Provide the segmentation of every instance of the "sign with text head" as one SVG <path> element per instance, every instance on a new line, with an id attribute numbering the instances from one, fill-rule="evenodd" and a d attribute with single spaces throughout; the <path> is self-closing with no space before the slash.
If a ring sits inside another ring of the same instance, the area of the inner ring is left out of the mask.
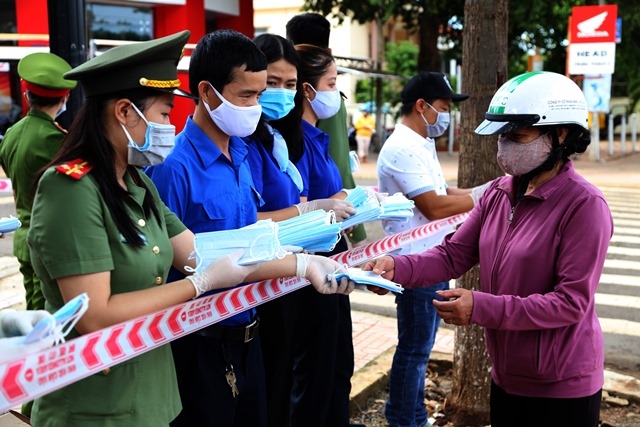
<path id="1" fill-rule="evenodd" d="M 569 22 L 570 32 L 569 58 L 568 62 L 569 74 L 612 74 L 615 69 L 615 49 L 617 14 L 617 5 L 599 5 L 597 6 L 577 6 L 572 8 L 572 15 Z"/>
<path id="2" fill-rule="evenodd" d="M 569 74 L 573 75 L 592 74 L 613 74 L 615 70 L 615 43 L 583 43 L 575 44 L 571 43 L 569 47 Z"/>

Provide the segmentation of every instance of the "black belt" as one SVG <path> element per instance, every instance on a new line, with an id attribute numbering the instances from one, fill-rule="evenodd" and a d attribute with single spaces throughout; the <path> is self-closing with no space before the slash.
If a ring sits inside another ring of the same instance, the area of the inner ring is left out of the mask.
<path id="1" fill-rule="evenodd" d="M 213 325 L 195 332 L 194 334 L 224 341 L 241 341 L 245 343 L 249 342 L 258 334 L 259 324 L 259 318 L 256 317 L 250 324 L 244 326 L 228 327 Z"/>

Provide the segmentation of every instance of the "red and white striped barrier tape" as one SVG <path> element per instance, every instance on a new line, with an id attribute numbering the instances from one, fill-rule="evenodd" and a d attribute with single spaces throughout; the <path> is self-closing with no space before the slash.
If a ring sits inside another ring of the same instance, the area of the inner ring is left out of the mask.
<path id="1" fill-rule="evenodd" d="M 31 400 L 165 344 L 183 336 L 308 285 L 305 279 L 293 277 L 276 279 L 254 283 L 188 302 L 81 336 L 54 347 L 23 356 L 0 364 L 0 414 L 23 402 Z M 468 214 L 460 214 L 381 239 L 373 243 L 338 254 L 331 258 L 350 266 L 358 265 L 405 245 L 429 236 L 461 223 L 467 218 Z"/>

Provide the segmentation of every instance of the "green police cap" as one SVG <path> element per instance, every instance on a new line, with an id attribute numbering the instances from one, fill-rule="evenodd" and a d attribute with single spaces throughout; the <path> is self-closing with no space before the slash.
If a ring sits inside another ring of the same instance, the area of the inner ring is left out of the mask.
<path id="1" fill-rule="evenodd" d="M 52 53 L 38 52 L 26 56 L 19 61 L 17 69 L 20 77 L 24 82 L 27 90 L 39 96 L 55 98 L 64 96 L 72 89 L 76 86 L 77 82 L 63 78 L 63 75 L 71 69 L 71 66 L 62 58 Z"/>
<path id="2" fill-rule="evenodd" d="M 191 96 L 178 88 L 181 82 L 177 78 L 177 65 L 182 55 L 183 49 L 190 36 L 190 31 L 186 30 L 175 34 L 150 41 L 127 44 L 115 47 L 67 72 L 64 77 L 77 80 L 81 83 L 86 96 L 93 96 L 145 87 L 172 93 L 182 96 Z"/>

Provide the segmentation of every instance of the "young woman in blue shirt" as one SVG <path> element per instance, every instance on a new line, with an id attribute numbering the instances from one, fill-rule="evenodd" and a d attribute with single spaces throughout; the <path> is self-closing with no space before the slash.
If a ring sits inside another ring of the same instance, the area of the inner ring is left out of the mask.
<path id="1" fill-rule="evenodd" d="M 348 297 L 329 296 L 323 299 L 317 298 L 305 288 L 296 293 L 297 307 L 304 307 L 295 323 L 294 374 L 291 408 L 291 427 L 328 426 L 345 427 L 349 425 L 349 396 L 354 365 L 350 303 Z M 298 89 L 301 95 L 298 100 L 302 110 L 303 144 L 289 144 L 289 156 L 295 163 L 303 179 L 304 187 L 301 193 L 301 200 L 306 201 L 327 198 L 346 198 L 339 171 L 329 154 L 329 135 L 316 128 L 317 120 L 328 118 L 336 114 L 340 108 L 341 96 L 336 86 L 337 68 L 334 60 L 328 50 L 310 45 L 295 45 L 298 56 Z M 323 255 L 330 255 L 344 251 L 348 248 L 346 240 L 343 236 L 332 252 Z"/>

